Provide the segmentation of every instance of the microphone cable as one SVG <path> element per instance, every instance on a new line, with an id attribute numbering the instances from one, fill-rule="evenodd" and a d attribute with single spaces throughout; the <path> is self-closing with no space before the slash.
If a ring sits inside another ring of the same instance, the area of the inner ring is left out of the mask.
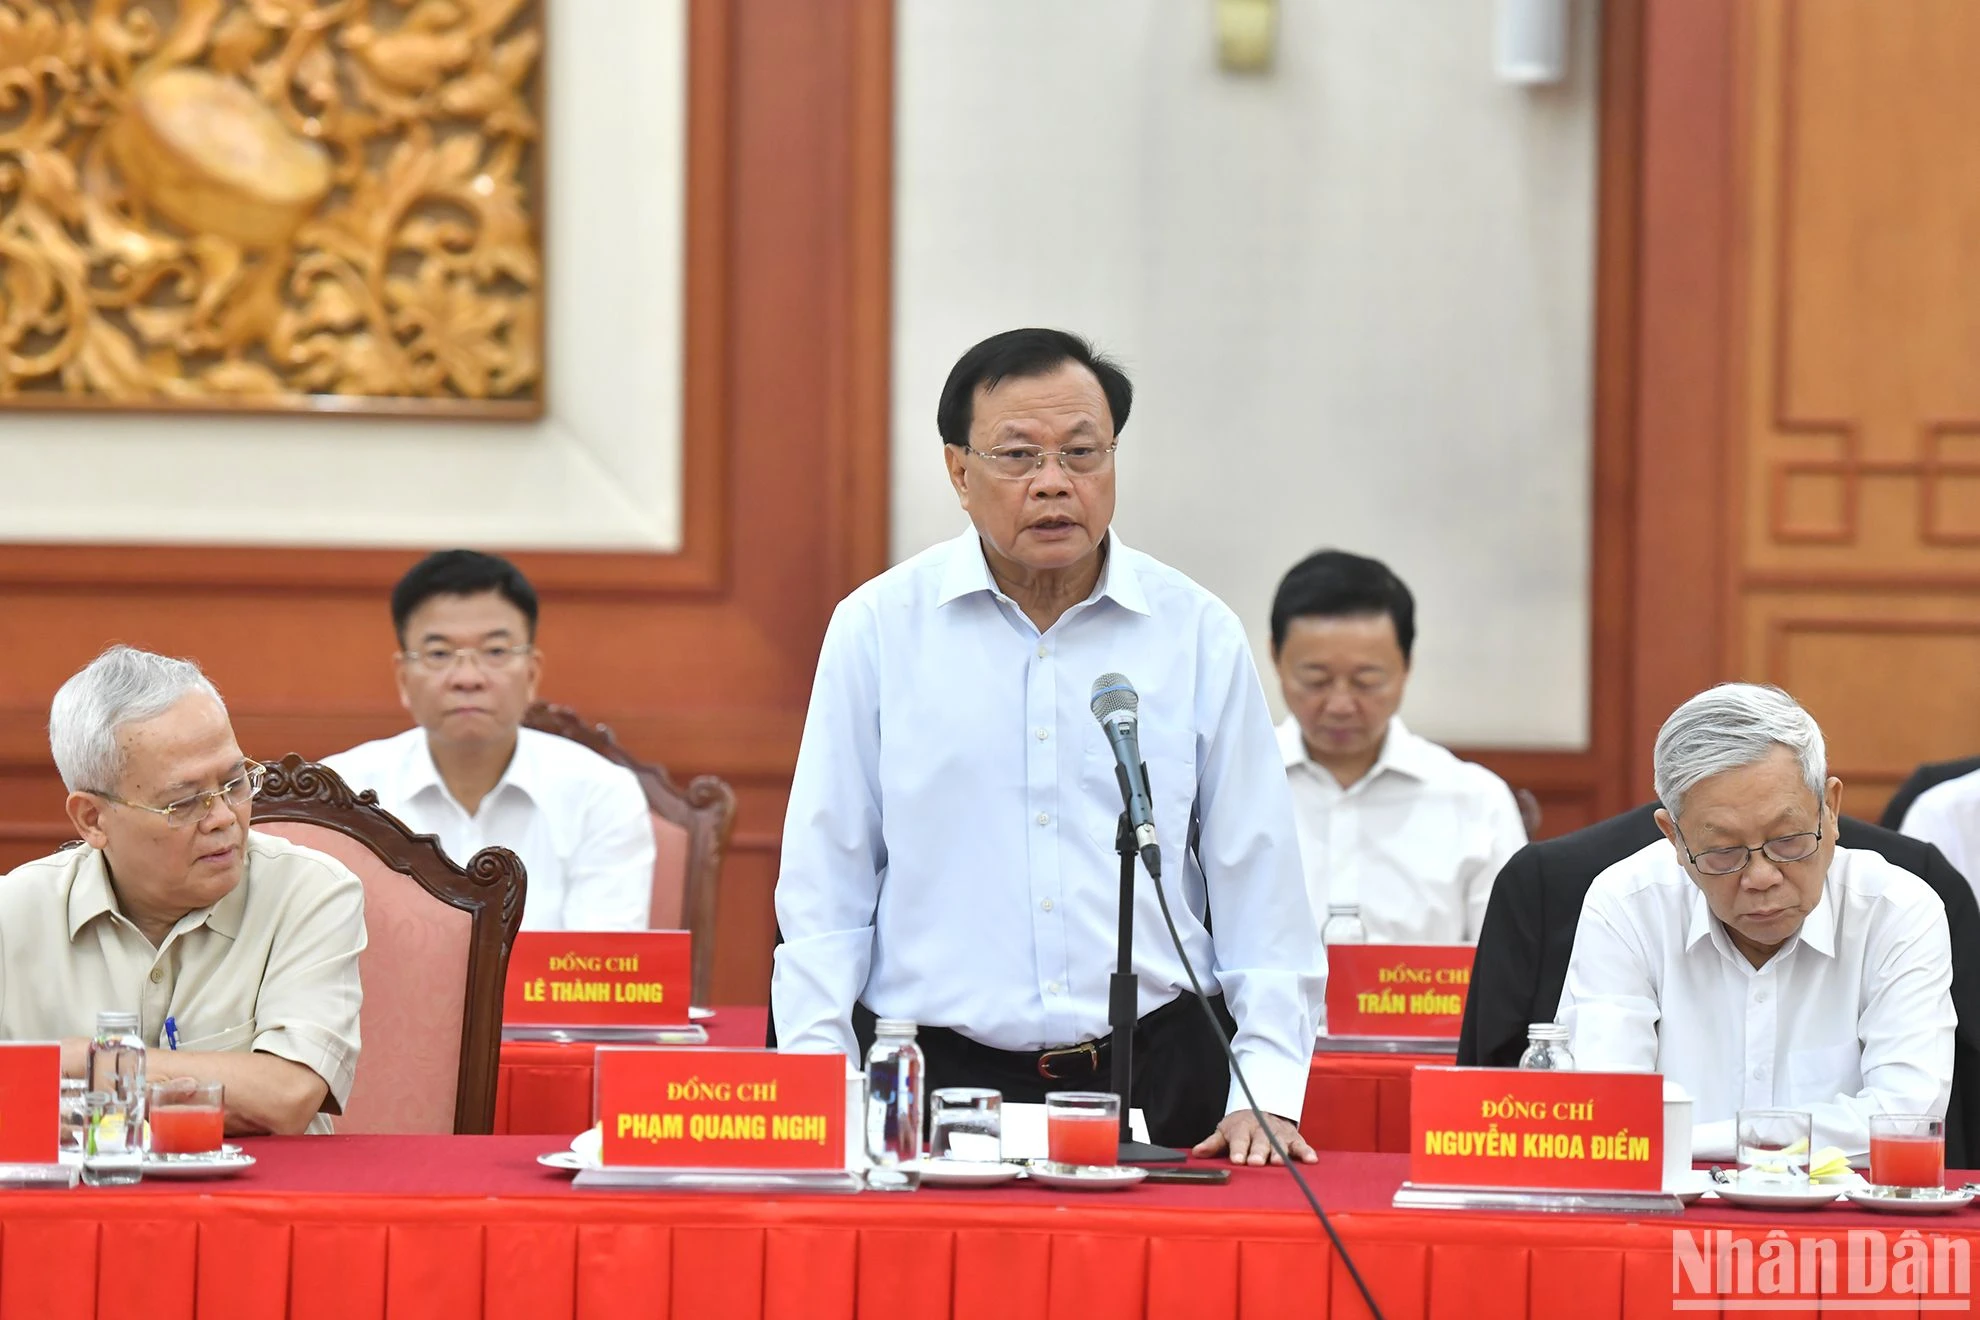
<path id="1" fill-rule="evenodd" d="M 1214 1011 L 1185 950 L 1171 912 L 1163 882 L 1158 872 L 1151 872 L 1161 912 L 1173 946 L 1182 962 L 1191 990 L 1227 1060 L 1261 1133 L 1292 1177 L 1322 1227 L 1360 1294 L 1373 1320 L 1383 1320 L 1383 1314 L 1326 1212 L 1292 1158 L 1266 1120 L 1242 1071 L 1230 1042 Z"/>

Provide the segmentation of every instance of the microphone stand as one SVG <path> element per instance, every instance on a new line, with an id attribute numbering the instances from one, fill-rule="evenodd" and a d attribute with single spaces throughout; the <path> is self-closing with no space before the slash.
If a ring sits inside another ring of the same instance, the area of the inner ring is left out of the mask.
<path id="1" fill-rule="evenodd" d="M 1116 845 L 1120 858 L 1120 883 L 1116 970 L 1110 978 L 1109 1017 L 1111 1036 L 1111 1088 L 1119 1098 L 1120 1120 L 1118 1163 L 1125 1165 L 1184 1161 L 1187 1151 L 1132 1140 L 1130 1125 L 1131 1087 L 1133 1072 L 1133 1036 L 1138 1017 L 1138 980 L 1132 965 L 1135 868 L 1138 854 L 1128 814 L 1124 809 L 1119 818 Z"/>

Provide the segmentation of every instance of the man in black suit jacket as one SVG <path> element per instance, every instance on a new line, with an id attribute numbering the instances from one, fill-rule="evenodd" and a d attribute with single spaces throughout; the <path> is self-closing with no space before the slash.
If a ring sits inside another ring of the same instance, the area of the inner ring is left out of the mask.
<path id="1" fill-rule="evenodd" d="M 1526 1045 L 1528 1024 L 1555 1019 L 1584 899 L 1598 873 L 1663 837 L 1654 821 L 1655 802 L 1564 836 L 1521 848 L 1498 873 L 1482 924 L 1456 1057 L 1460 1065 L 1515 1067 Z M 1945 905 L 1952 956 L 1952 1000 L 1957 1017 L 1952 1090 L 1947 1115 L 1947 1167 L 1966 1168 L 1970 1141 L 1980 1143 L 1980 908 L 1968 883 L 1935 846 L 1844 815 L 1840 820 L 1839 846 L 1873 851 L 1927 882 Z"/>

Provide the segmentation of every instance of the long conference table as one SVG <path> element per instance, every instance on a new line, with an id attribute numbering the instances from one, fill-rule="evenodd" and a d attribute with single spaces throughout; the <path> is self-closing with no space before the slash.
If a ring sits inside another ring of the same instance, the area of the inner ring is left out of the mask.
<path id="1" fill-rule="evenodd" d="M 1450 1064 L 1452 1056 L 1323 1052 L 1314 1057 L 1301 1125 L 1302 1132 L 1317 1149 L 1358 1152 L 1405 1152 L 1408 1148 L 1410 1074 L 1417 1064 Z M 591 1125 L 595 1046 L 581 1043 L 507 1042 L 502 1046 L 495 1125 L 496 1133 L 569 1135 Z M 706 1022 L 710 1047 L 750 1047 L 764 1044 L 767 1010 L 761 1006 L 725 1006 Z"/>
<path id="2" fill-rule="evenodd" d="M 1115 1193 L 1057 1192 L 1020 1183 L 990 1189 L 770 1197 L 581 1191 L 533 1158 L 552 1144 L 537 1136 L 449 1137 L 334 1136 L 243 1140 L 258 1164 L 237 1177 L 209 1182 L 148 1181 L 132 1188 L 0 1192 L 0 1315 L 10 1320 L 425 1320 L 429 1317 L 504 1320 L 969 1320 L 1267 1320 L 1367 1315 L 1338 1259 L 1283 1169 L 1239 1169 L 1226 1187 L 1143 1186 Z M 1396 1211 L 1389 1202 L 1405 1171 L 1405 1155 L 1328 1153 L 1308 1173 L 1388 1320 L 1518 1320 L 1522 1317 L 1629 1320 L 1673 1314 L 1673 1229 L 1706 1236 L 1722 1229 L 1754 1251 L 1777 1232 L 1791 1245 L 1873 1227 L 1892 1237 L 1915 1224 L 1928 1238 L 1980 1242 L 1980 1210 L 1916 1221 L 1879 1217 L 1847 1206 L 1770 1216 L 1700 1203 L 1680 1218 Z"/>

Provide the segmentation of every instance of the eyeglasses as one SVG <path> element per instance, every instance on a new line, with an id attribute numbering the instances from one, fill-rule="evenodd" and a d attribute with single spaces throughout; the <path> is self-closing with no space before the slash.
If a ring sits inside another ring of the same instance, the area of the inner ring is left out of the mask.
<path id="1" fill-rule="evenodd" d="M 1732 847 L 1712 849 L 1694 854 L 1690 849 L 1674 819 L 1673 827 L 1692 864 L 1702 874 L 1719 876 L 1737 874 L 1750 864 L 1752 854 L 1758 852 L 1774 863 L 1784 865 L 1806 860 L 1816 852 L 1822 838 L 1822 829 L 1770 839 L 1757 847 Z"/>
<path id="2" fill-rule="evenodd" d="M 215 789 L 199 792 L 165 806 L 157 807 L 129 801 L 108 793 L 96 790 L 85 790 L 112 803 L 163 817 L 173 828 L 186 828 L 206 818 L 216 800 L 233 809 L 245 805 L 258 795 L 267 774 L 267 767 L 249 759 L 242 774 Z"/>
<path id="3" fill-rule="evenodd" d="M 1118 441 L 1105 445 L 1077 445 L 1057 450 L 1049 450 L 1034 446 L 1019 446 L 987 450 L 970 448 L 966 451 L 982 460 L 993 475 L 1004 480 L 1024 480 L 1041 471 L 1048 458 L 1056 458 L 1065 473 L 1072 476 L 1093 476 L 1107 469 L 1118 446 Z"/>
<path id="4" fill-rule="evenodd" d="M 448 672 L 462 659 L 468 659 L 487 672 L 506 670 L 534 649 L 530 645 L 487 644 L 477 647 L 450 648 L 436 645 L 399 653 L 402 659 L 432 673 Z"/>

